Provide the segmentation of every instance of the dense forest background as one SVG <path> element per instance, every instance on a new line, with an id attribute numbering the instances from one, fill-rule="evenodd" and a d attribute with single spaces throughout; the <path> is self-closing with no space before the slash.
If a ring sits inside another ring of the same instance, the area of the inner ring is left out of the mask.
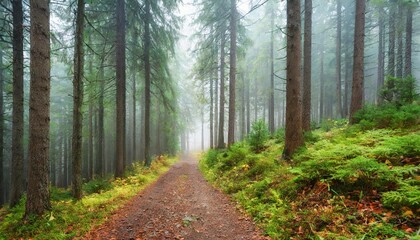
<path id="1" fill-rule="evenodd" d="M 123 169 L 140 160 L 150 165 L 151 156 L 217 147 L 222 148 L 248 136 L 252 123 L 261 119 L 268 124 L 271 134 L 286 126 L 286 88 L 287 70 L 296 67 L 303 76 L 304 114 L 313 128 L 325 119 L 349 118 L 352 92 L 356 7 L 356 1 L 326 0 L 302 1 L 302 17 L 297 17 L 306 23 L 301 29 L 303 51 L 298 53 L 303 60 L 303 68 L 297 62 L 287 65 L 287 27 L 286 1 L 246 1 L 200 0 L 179 2 L 174 0 L 80 1 L 60 0 L 49 3 L 50 24 L 51 64 L 50 118 L 48 175 L 49 184 L 60 187 L 80 184 L 75 177 L 76 160 L 80 160 L 80 177 L 85 181 L 98 177 L 113 174 L 121 177 Z M 16 202 L 24 191 L 28 180 L 30 129 L 30 77 L 35 69 L 30 69 L 31 7 L 29 1 L 11 1 L 3 0 L 0 11 L 0 144 L 0 190 L 0 203 Z M 363 95 L 364 104 L 378 104 L 395 99 L 382 91 L 385 86 L 392 90 L 393 79 L 412 79 L 408 89 L 416 89 L 420 75 L 420 19 L 418 3 L 414 1 L 377 1 L 367 1 L 364 30 Z"/>

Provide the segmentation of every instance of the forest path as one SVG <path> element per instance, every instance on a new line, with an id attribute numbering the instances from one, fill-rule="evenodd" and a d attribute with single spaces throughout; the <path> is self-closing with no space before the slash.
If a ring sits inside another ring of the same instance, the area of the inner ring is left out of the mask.
<path id="1" fill-rule="evenodd" d="M 215 189 L 207 183 L 198 169 L 197 160 L 190 156 L 186 156 L 153 184 L 138 194 L 126 205 L 114 213 L 107 222 L 97 227 L 87 234 L 84 239 L 142 239 L 146 240 L 153 239 L 246 239 L 267 239 L 249 218 L 240 213 L 226 195 Z"/>

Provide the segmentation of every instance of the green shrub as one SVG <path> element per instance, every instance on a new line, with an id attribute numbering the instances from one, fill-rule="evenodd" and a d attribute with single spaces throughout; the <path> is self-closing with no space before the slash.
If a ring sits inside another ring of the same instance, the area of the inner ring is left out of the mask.
<path id="1" fill-rule="evenodd" d="M 373 150 L 372 148 L 372 153 L 376 158 L 384 160 L 389 160 L 395 165 L 400 165 L 402 160 L 403 162 L 405 158 L 414 158 L 420 156 L 420 135 L 417 133 L 414 133 L 402 136 L 387 137 L 384 141 L 379 143 Z"/>
<path id="2" fill-rule="evenodd" d="M 263 150 L 265 142 L 267 141 L 269 137 L 269 133 L 268 128 L 266 124 L 263 120 L 258 120 L 252 124 L 252 128 L 250 133 L 249 134 L 248 138 L 248 142 L 254 152 L 258 152 L 262 150 Z"/>
<path id="3" fill-rule="evenodd" d="M 416 180 L 409 180 L 407 181 L 402 181 L 398 184 L 400 184 L 400 188 L 396 190 L 383 193 L 382 200 L 385 206 L 390 208 L 399 209 L 403 207 L 408 207 L 414 209 L 419 209 L 420 205 L 420 182 Z"/>
<path id="4" fill-rule="evenodd" d="M 245 144 L 241 143 L 234 143 L 224 155 L 223 153 L 223 158 L 219 161 L 218 165 L 218 169 L 224 171 L 230 170 L 231 169 L 246 158 L 249 153 L 249 151 Z"/>
<path id="5" fill-rule="evenodd" d="M 381 96 L 384 101 L 395 104 L 399 106 L 406 104 L 411 104 L 417 97 L 415 86 L 415 78 L 411 76 L 404 78 L 399 78 L 388 76 L 386 80 L 383 88 L 381 92 Z"/>
<path id="6" fill-rule="evenodd" d="M 218 157 L 219 151 L 214 149 L 209 149 L 211 150 L 208 150 L 204 158 L 204 162 L 208 167 L 212 167 L 216 165 L 218 161 Z"/>
<path id="7" fill-rule="evenodd" d="M 100 193 L 101 192 L 111 190 L 113 187 L 112 183 L 107 179 L 102 178 L 98 178 L 90 181 L 89 182 L 84 184 L 83 187 L 83 191 L 88 194 L 96 193 Z"/>
<path id="8" fill-rule="evenodd" d="M 285 141 L 285 128 L 279 128 L 275 131 L 274 136 L 274 137 L 276 141 L 276 143 L 280 143 Z"/>
<path id="9" fill-rule="evenodd" d="M 419 123 L 420 115 L 420 104 L 411 104 L 402 106 L 398 106 L 390 104 L 384 105 L 379 107 L 368 105 L 364 107 L 358 112 L 354 115 L 355 122 L 359 125 L 362 130 L 367 130 L 377 128 L 405 128 L 409 127 L 414 126 Z"/>
<path id="10" fill-rule="evenodd" d="M 369 189 L 376 188 L 380 190 L 384 190 L 391 186 L 392 186 L 391 182 L 397 181 L 395 174 L 386 164 L 380 163 L 375 159 L 368 158 L 364 157 L 357 157 L 350 160 L 345 164 L 339 168 L 332 174 L 331 179 L 340 181 L 347 184 L 355 184 L 360 187 Z"/>
<path id="11" fill-rule="evenodd" d="M 329 131 L 334 128 L 340 128 L 344 127 L 348 125 L 348 120 L 346 119 L 323 119 L 320 125 L 321 130 L 328 132 Z"/>
<path id="12" fill-rule="evenodd" d="M 247 176 L 253 179 L 257 178 L 258 176 L 263 175 L 274 170 L 277 166 L 278 165 L 274 159 L 263 158 L 261 159 L 257 159 L 256 162 L 252 165 L 247 173 Z"/>

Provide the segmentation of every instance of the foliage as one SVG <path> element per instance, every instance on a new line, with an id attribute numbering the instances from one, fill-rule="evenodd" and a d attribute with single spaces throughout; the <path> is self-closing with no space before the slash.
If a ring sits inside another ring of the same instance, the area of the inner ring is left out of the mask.
<path id="1" fill-rule="evenodd" d="M 25 197 L 16 207 L 0 212 L 0 239 L 69 239 L 82 236 L 92 228 L 104 222 L 106 218 L 111 212 L 125 204 L 127 201 L 169 169 L 169 167 L 177 159 L 170 159 L 166 157 L 160 157 L 153 162 L 151 168 L 144 168 L 139 164 L 135 164 L 130 175 L 124 178 L 115 180 L 98 179 L 87 183 L 83 186 L 86 194 L 80 201 L 75 202 L 71 195 L 70 191 L 66 189 L 52 188 L 51 190 L 52 210 L 41 218 L 34 218 L 30 217 L 27 221 L 22 219 L 25 211 Z"/>
<path id="2" fill-rule="evenodd" d="M 383 195 L 383 202 L 385 206 L 396 209 L 400 209 L 404 207 L 408 207 L 412 209 L 419 209 L 420 205 L 420 183 L 416 180 L 412 179 L 407 181 L 402 181 L 399 183 L 401 187 L 394 191 L 385 192 Z"/>
<path id="3" fill-rule="evenodd" d="M 391 128 L 395 129 L 400 128 L 405 128 L 419 124 L 420 114 L 420 105 L 416 103 L 405 105 L 400 107 L 392 104 L 389 104 L 378 107 L 368 105 L 363 108 L 356 114 L 354 118 L 356 123 L 358 123 L 361 129 L 366 130 L 380 128 Z"/>
<path id="4" fill-rule="evenodd" d="M 279 161 L 284 143 L 275 139 L 266 142 L 266 148 L 254 153 L 251 144 L 237 143 L 231 149 L 220 151 L 212 150 L 208 152 L 200 163 L 200 167 L 207 179 L 235 198 L 239 203 L 273 239 L 360 239 L 409 238 L 419 226 L 414 213 L 419 207 L 420 186 L 417 174 L 420 169 L 418 163 L 420 136 L 418 127 L 409 124 L 406 128 L 385 128 L 366 130 L 359 124 L 348 126 L 347 121 L 325 121 L 324 127 L 308 134 L 306 148 L 297 153 L 291 162 Z M 410 112 L 417 107 L 413 105 L 400 106 L 394 115 L 404 114 L 398 111 Z M 382 109 L 372 109 L 367 116 Z M 361 119 L 361 121 L 373 121 L 373 119 Z"/>
<path id="5" fill-rule="evenodd" d="M 398 106 L 410 104 L 419 96 L 416 94 L 415 84 L 415 80 L 416 81 L 414 77 L 410 76 L 403 78 L 399 78 L 388 76 L 385 82 L 385 84 L 381 92 L 381 96 L 386 102 L 394 104 Z"/>
<path id="6" fill-rule="evenodd" d="M 101 193 L 101 192 L 110 190 L 114 187 L 113 186 L 110 180 L 110 179 L 101 178 L 97 178 L 97 179 L 92 180 L 83 185 L 83 190 L 86 194 Z"/>
<path id="7" fill-rule="evenodd" d="M 279 128 L 275 131 L 274 136 L 275 140 L 276 138 L 277 143 L 280 143 L 285 141 L 285 128 Z"/>
<path id="8" fill-rule="evenodd" d="M 268 127 L 264 120 L 258 120 L 252 124 L 252 127 L 248 137 L 248 142 L 254 152 L 258 152 L 262 150 L 263 150 L 265 142 L 269 139 L 269 134 Z"/>

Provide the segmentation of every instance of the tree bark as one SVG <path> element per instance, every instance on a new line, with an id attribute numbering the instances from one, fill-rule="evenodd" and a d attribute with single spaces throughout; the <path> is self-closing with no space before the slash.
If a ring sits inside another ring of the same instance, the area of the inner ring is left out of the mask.
<path id="1" fill-rule="evenodd" d="M 403 6 L 401 2 L 398 5 L 398 18 L 397 23 L 398 21 L 397 36 L 397 60 L 396 77 L 398 78 L 402 78 L 403 76 L 403 26 Z"/>
<path id="2" fill-rule="evenodd" d="M 312 56 L 312 0 L 305 0 L 305 10 L 304 33 L 304 57 L 303 63 L 304 67 L 303 72 L 303 91 L 302 102 L 303 100 L 302 126 L 304 131 L 310 131 L 311 115 L 311 74 L 312 66 L 311 68 Z"/>
<path id="3" fill-rule="evenodd" d="M 301 16 L 300 1 L 292 0 L 287 0 L 287 68 L 286 101 L 286 128 L 285 147 L 283 153 L 283 159 L 290 159 L 297 149 L 302 146 L 304 142 L 303 138 L 302 123 L 302 109 L 301 86 Z"/>
<path id="4" fill-rule="evenodd" d="M 50 106 L 50 23 L 50 17 L 49 0 L 30 0 L 30 16 L 31 24 L 30 31 L 31 35 L 30 42 L 31 46 L 30 57 L 30 77 L 29 128 L 29 171 L 27 196 L 25 216 L 26 218 L 34 214 L 40 216 L 46 211 L 50 209 L 48 167 L 49 158 Z"/>
<path id="5" fill-rule="evenodd" d="M 229 115 L 228 138 L 228 146 L 231 146 L 235 141 L 235 136 L 236 110 L 235 112 L 236 106 L 236 57 L 237 23 L 237 17 L 236 0 L 231 0 L 231 8 L 230 31 L 230 71 L 229 76 L 230 74 L 229 95 Z"/>
<path id="6" fill-rule="evenodd" d="M 136 135 L 137 131 L 136 126 L 136 87 L 136 80 L 135 75 L 133 75 L 133 79 L 132 100 L 132 115 L 133 113 L 132 119 L 132 123 L 133 127 L 132 132 L 132 159 L 134 162 L 137 158 L 137 151 L 136 144 L 137 146 L 136 139 Z"/>
<path id="7" fill-rule="evenodd" d="M 325 94 L 325 90 L 324 69 L 324 52 L 323 45 L 321 45 L 320 54 L 320 88 L 319 107 L 319 119 L 321 123 L 324 118 L 324 112 L 325 114 L 324 107 Z"/>
<path id="8" fill-rule="evenodd" d="M 23 11 L 22 0 L 14 0 L 13 3 L 13 115 L 12 138 L 12 158 L 11 181 L 11 191 L 10 206 L 13 207 L 19 203 L 25 189 L 24 174 L 24 151 L 23 147 L 24 121 L 24 84 L 23 45 L 24 36 L 23 35 Z"/>
<path id="9" fill-rule="evenodd" d="M 250 119 L 251 117 L 250 100 L 250 78 L 248 75 L 246 78 L 246 97 L 245 96 L 246 100 L 246 134 L 248 134 L 250 133 L 251 123 Z"/>
<path id="10" fill-rule="evenodd" d="M 413 28 L 412 24 L 413 20 L 413 13 L 412 6 L 408 5 L 410 6 L 407 6 L 406 28 L 405 56 L 405 68 L 404 75 L 405 77 L 413 75 L 412 74 L 412 38 Z"/>
<path id="11" fill-rule="evenodd" d="M 83 117 L 82 113 L 83 97 L 83 85 L 84 63 L 83 37 L 84 35 L 84 16 L 85 6 L 83 0 L 78 0 L 78 6 L 76 18 L 76 29 L 74 59 L 74 68 L 73 91 L 73 126 L 72 149 L 72 155 L 73 159 L 72 164 L 73 177 L 72 188 L 72 194 L 74 198 L 81 199 L 82 195 L 82 131 Z"/>
<path id="12" fill-rule="evenodd" d="M 117 0 L 117 6 L 116 10 L 117 20 L 117 27 L 116 31 L 117 35 L 116 46 L 116 79 L 117 83 L 116 100 L 116 159 L 115 178 L 123 177 L 125 165 L 126 157 L 125 145 L 126 127 L 126 76 L 125 69 L 126 67 L 125 58 L 125 0 Z"/>
<path id="13" fill-rule="evenodd" d="M 336 91 L 337 109 L 337 113 L 340 118 L 342 118 L 344 114 L 343 114 L 342 110 L 341 89 L 341 42 L 342 37 L 341 32 L 342 18 L 341 13 L 342 13 L 341 9 L 342 7 L 341 0 L 337 0 L 337 28 L 336 49 Z"/>
<path id="14" fill-rule="evenodd" d="M 364 50 L 365 28 L 365 10 L 366 4 L 365 0 L 357 0 L 356 3 L 355 29 L 354 42 L 354 59 L 353 70 L 352 93 L 350 111 L 350 123 L 354 123 L 354 116 L 356 112 L 362 108 L 364 95 Z"/>
<path id="15" fill-rule="evenodd" d="M 213 84 L 214 80 L 214 71 L 211 71 L 210 80 L 210 107 L 209 120 L 210 126 L 209 133 L 210 141 L 209 145 L 210 149 L 213 149 L 214 147 L 214 114 L 213 109 L 214 99 L 213 94 L 214 88 Z"/>
<path id="16" fill-rule="evenodd" d="M 224 110 L 225 105 L 224 82 L 225 58 L 225 44 L 226 40 L 225 35 L 225 29 L 226 28 L 222 27 L 221 36 L 221 45 L 220 52 L 221 50 L 220 59 L 220 97 L 219 104 L 220 102 L 219 112 L 220 110 L 219 117 L 219 122 L 218 143 L 218 148 L 221 149 L 225 148 L 224 137 L 224 114 L 225 108 Z"/>
<path id="17" fill-rule="evenodd" d="M 219 109 L 218 105 L 219 95 L 219 81 L 218 74 L 219 72 L 217 67 L 214 69 L 215 73 L 215 81 L 214 92 L 215 90 L 214 103 L 215 108 L 214 111 L 214 147 L 217 147 L 218 145 L 218 141 L 219 121 Z M 218 59 L 218 54 L 217 42 L 216 45 L 216 49 L 215 47 L 216 56 L 215 63 L 217 63 L 218 62 L 217 57 Z"/>
<path id="18" fill-rule="evenodd" d="M 63 153 L 63 160 L 64 164 L 63 173 L 63 187 L 67 188 L 68 186 L 68 165 L 69 163 L 68 158 L 69 160 L 68 151 L 68 145 L 69 147 L 68 140 L 69 136 L 68 138 L 67 126 L 64 126 L 63 131 L 64 146 Z"/>
<path id="19" fill-rule="evenodd" d="M 389 36 L 388 57 L 388 75 L 394 77 L 395 75 L 395 37 L 396 31 L 395 22 L 395 18 L 396 12 L 395 14 L 396 9 L 395 8 L 396 4 L 395 1 L 397 0 L 391 0 L 391 5 L 389 11 Z"/>
<path id="20" fill-rule="evenodd" d="M 144 55 L 145 72 L 145 102 L 144 131 L 145 135 L 144 144 L 145 145 L 144 150 L 144 154 L 145 164 L 148 168 L 151 163 L 150 148 L 150 119 L 151 97 L 151 76 L 150 53 L 151 42 L 150 23 L 151 19 L 150 6 L 150 0 L 145 0 L 145 14 L 144 25 L 145 29 L 144 36 L 144 50 L 143 57 Z"/>
<path id="21" fill-rule="evenodd" d="M 99 70 L 99 77 L 100 85 L 98 101 L 98 147 L 96 159 L 96 175 L 103 177 L 105 172 L 104 169 L 104 143 L 105 145 L 104 138 L 104 97 L 105 85 L 104 72 L 103 61 L 102 59 L 101 64 Z"/>
<path id="22" fill-rule="evenodd" d="M 94 140 L 94 132 L 93 123 L 94 119 L 93 117 L 94 113 L 93 104 L 93 96 L 92 89 L 90 89 L 89 94 L 89 111 L 88 128 L 89 133 L 88 138 L 88 180 L 90 180 L 94 178 L 94 163 L 93 165 L 94 159 Z"/>
<path id="23" fill-rule="evenodd" d="M 240 97 L 241 97 L 240 100 L 241 105 L 240 106 L 241 110 L 240 108 L 240 140 L 242 140 L 245 138 L 246 134 L 245 114 L 246 113 L 245 100 L 245 79 L 244 74 L 245 73 L 241 72 L 241 80 Z"/>
<path id="24" fill-rule="evenodd" d="M 271 134 L 274 134 L 275 130 L 274 117 L 274 110 L 275 106 L 274 99 L 274 51 L 274 35 L 275 27 L 274 23 L 275 15 L 275 11 L 274 6 L 271 10 L 271 24 L 270 28 L 271 32 L 270 37 L 270 79 L 269 100 L 269 130 Z"/>
<path id="25" fill-rule="evenodd" d="M 378 104 L 382 102 L 381 100 L 380 93 L 382 89 L 384 84 L 385 73 L 384 71 L 385 67 L 384 62 L 385 64 L 384 42 L 385 40 L 384 27 L 385 29 L 384 22 L 384 16 L 385 14 L 382 8 L 379 11 L 379 16 L 378 25 L 379 31 L 378 38 L 379 36 L 378 43 L 378 68 L 377 77 L 378 75 L 377 84 L 377 98 L 376 96 L 377 101 L 376 101 Z"/>
<path id="26" fill-rule="evenodd" d="M 0 48 L 0 205 L 1 207 L 4 203 L 4 192 L 5 194 L 4 178 L 3 174 L 4 168 L 4 115 L 4 99 L 3 92 L 4 86 L 3 65 L 3 52 Z"/>

